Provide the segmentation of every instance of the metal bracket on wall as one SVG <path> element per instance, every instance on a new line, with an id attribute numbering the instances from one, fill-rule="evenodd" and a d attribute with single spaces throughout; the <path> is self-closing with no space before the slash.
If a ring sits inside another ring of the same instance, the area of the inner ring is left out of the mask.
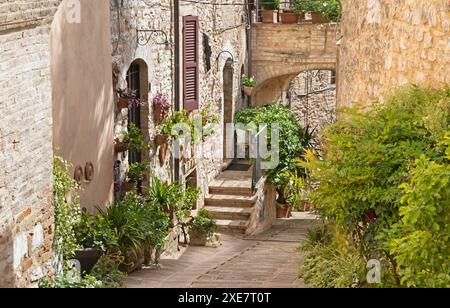
<path id="1" fill-rule="evenodd" d="M 148 45 L 150 41 L 151 40 L 153 39 L 158 40 L 154 43 L 157 45 L 165 45 L 167 49 L 170 45 L 167 33 L 162 30 L 150 29 L 138 29 L 137 32 L 137 41 L 138 45 L 143 46 Z"/>

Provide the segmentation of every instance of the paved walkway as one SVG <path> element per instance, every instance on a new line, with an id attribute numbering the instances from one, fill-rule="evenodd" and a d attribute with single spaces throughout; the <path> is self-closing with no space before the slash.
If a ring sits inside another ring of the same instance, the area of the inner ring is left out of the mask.
<path id="1" fill-rule="evenodd" d="M 298 273 L 299 265 L 302 255 L 297 249 L 301 240 L 305 238 L 308 229 L 314 221 L 303 217 L 299 218 L 280 220 L 269 230 L 257 235 L 246 238 L 237 238 L 226 235 L 221 236 L 222 245 L 218 248 L 208 247 L 190 247 L 177 259 L 161 259 L 161 269 L 146 269 L 132 274 L 126 278 L 125 286 L 129 288 L 214 288 L 218 287 L 231 288 L 288 288 L 307 287 L 304 283 L 298 279 Z"/>

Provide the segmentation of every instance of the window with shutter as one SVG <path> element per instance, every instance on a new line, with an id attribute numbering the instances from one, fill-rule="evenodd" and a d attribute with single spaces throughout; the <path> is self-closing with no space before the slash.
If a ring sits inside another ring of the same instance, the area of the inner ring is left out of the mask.
<path id="1" fill-rule="evenodd" d="M 199 62 L 198 48 L 199 34 L 199 20 L 197 16 L 185 16 L 183 19 L 183 73 L 184 107 L 187 110 L 196 110 L 199 106 Z"/>

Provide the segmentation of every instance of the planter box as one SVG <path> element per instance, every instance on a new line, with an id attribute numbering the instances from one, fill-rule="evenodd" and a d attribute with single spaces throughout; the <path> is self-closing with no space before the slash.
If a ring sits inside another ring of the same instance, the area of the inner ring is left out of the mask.
<path id="1" fill-rule="evenodd" d="M 311 19 L 313 24 L 317 24 L 328 23 L 328 21 L 323 15 L 321 12 L 311 12 Z"/>
<path id="2" fill-rule="evenodd" d="M 283 24 L 296 24 L 299 22 L 300 18 L 299 14 L 290 12 L 283 12 L 281 13 L 280 14 L 280 22 Z"/>
<path id="3" fill-rule="evenodd" d="M 206 234 L 199 233 L 191 231 L 189 232 L 190 244 L 192 246 L 206 246 L 207 242 L 207 238 Z"/>
<path id="4" fill-rule="evenodd" d="M 92 270 L 100 258 L 104 253 L 101 249 L 97 249 L 87 248 L 89 249 L 75 250 L 75 254 L 74 259 L 78 260 L 80 262 L 81 268 L 81 272 L 83 275 L 87 275 L 91 273 Z"/>
<path id="5" fill-rule="evenodd" d="M 278 23 L 278 11 L 276 10 L 262 10 L 261 12 L 262 22 L 265 23 Z"/>

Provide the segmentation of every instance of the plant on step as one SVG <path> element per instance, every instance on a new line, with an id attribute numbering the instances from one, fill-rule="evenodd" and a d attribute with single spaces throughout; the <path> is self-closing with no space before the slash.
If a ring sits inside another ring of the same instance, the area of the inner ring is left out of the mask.
<path id="1" fill-rule="evenodd" d="M 143 180 L 145 175 L 145 173 L 149 165 L 147 161 L 143 161 L 145 162 L 137 163 L 133 163 L 129 165 L 129 169 L 127 173 L 127 177 L 130 182 L 134 182 L 136 183 Z"/>
<path id="2" fill-rule="evenodd" d="M 322 158 L 312 151 L 306 153 L 302 166 L 308 168 L 311 181 L 319 184 L 309 195 L 323 218 L 334 227 L 332 237 L 342 237 L 343 241 L 334 241 L 330 248 L 345 252 L 347 248 L 364 260 L 377 259 L 382 263 L 384 269 L 380 286 L 430 287 L 437 286 L 450 286 L 448 261 L 450 257 L 448 236 L 450 207 L 448 194 L 450 190 L 448 137 L 450 121 L 449 103 L 450 99 L 450 88 L 436 90 L 412 85 L 397 90 L 384 104 L 376 104 L 372 110 L 364 111 L 348 110 L 341 116 L 341 120 L 327 128 L 324 133 L 325 144 Z M 307 271 L 315 274 L 320 271 L 313 263 Z M 319 259 L 326 250 L 321 250 L 315 259 Z M 326 284 L 334 285 L 331 278 Z"/>
<path id="3" fill-rule="evenodd" d="M 130 123 L 128 129 L 128 131 L 124 134 L 123 138 L 123 142 L 129 145 L 128 146 L 129 151 L 134 152 L 138 152 L 143 151 L 149 149 L 149 145 L 148 144 L 145 140 L 145 138 L 141 131 L 141 129 L 137 127 L 134 123 Z"/>
<path id="4" fill-rule="evenodd" d="M 265 10 L 278 10 L 280 6 L 280 0 L 263 0 L 261 3 L 262 8 Z"/>
<path id="5" fill-rule="evenodd" d="M 197 234 L 202 235 L 206 237 L 206 239 L 211 239 L 213 236 L 217 228 L 217 226 L 215 222 L 210 216 L 206 209 L 202 208 L 199 212 L 197 216 L 193 218 L 189 224 L 190 232 L 192 234 Z"/>
<path id="6" fill-rule="evenodd" d="M 168 184 L 164 182 L 157 177 L 152 177 L 151 183 L 146 197 L 148 202 L 155 205 L 159 206 L 163 209 L 168 212 L 172 211 L 177 207 L 180 202 L 182 195 L 184 189 L 182 184 L 178 182 Z"/>

